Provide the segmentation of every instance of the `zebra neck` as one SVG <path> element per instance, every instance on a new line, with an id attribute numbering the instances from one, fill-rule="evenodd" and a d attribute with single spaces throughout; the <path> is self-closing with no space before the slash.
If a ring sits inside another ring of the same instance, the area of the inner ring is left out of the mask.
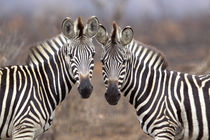
<path id="1" fill-rule="evenodd" d="M 141 63 L 148 67 L 150 67 L 154 69 L 160 69 L 158 68 L 165 69 L 166 69 L 168 65 L 167 61 L 165 57 L 162 53 L 162 52 L 153 47 L 147 45 L 135 40 L 133 40 L 128 47 L 128 48 L 131 52 L 132 56 L 134 57 L 132 61 L 134 61 L 131 63 Z"/>
<path id="2" fill-rule="evenodd" d="M 38 65 L 39 63 L 43 63 L 45 58 L 46 59 L 49 60 L 52 56 L 60 50 L 61 50 L 62 47 L 67 43 L 68 43 L 68 41 L 64 36 L 63 34 L 61 34 L 57 35 L 57 36 L 45 41 L 38 43 L 34 46 L 30 48 L 27 60 L 26 59 L 26 64 L 33 64 Z"/>
<path id="3" fill-rule="evenodd" d="M 68 93 L 69 93 L 72 87 L 75 83 L 75 81 L 70 74 L 66 63 L 65 60 L 65 58 L 62 51 L 64 49 L 61 49 L 61 50 L 57 52 L 58 53 L 54 55 L 48 60 L 46 60 L 42 63 L 37 64 L 39 65 L 31 65 L 35 67 L 35 75 L 37 75 L 37 77 L 38 81 L 36 81 L 39 89 L 40 89 L 40 91 L 46 99 L 49 99 L 51 105 L 53 110 L 57 107 L 56 106 L 64 100 L 67 94 Z"/>
<path id="4" fill-rule="evenodd" d="M 125 97 L 129 100 L 130 104 L 135 105 L 135 101 L 138 94 L 141 94 L 141 92 L 146 91 L 150 91 L 151 86 L 148 85 L 151 85 L 153 81 L 152 81 L 150 77 L 154 74 L 155 71 L 150 67 L 144 65 L 144 64 L 140 62 L 134 62 L 139 60 L 135 60 L 135 58 L 134 57 L 134 61 L 129 63 L 126 74 L 127 73 L 124 84 L 123 85 L 121 89 L 121 91 Z"/>
<path id="5" fill-rule="evenodd" d="M 152 78 L 154 75 L 165 70 L 167 66 L 167 62 L 164 56 L 159 51 L 154 49 L 134 40 L 128 47 L 130 50 L 132 55 L 129 63 L 127 66 L 126 78 L 125 78 L 121 91 L 128 99 L 130 103 L 136 107 L 136 101 L 145 93 L 149 93 L 149 90 L 150 92 L 154 81 L 156 80 Z"/>
<path id="6" fill-rule="evenodd" d="M 162 70 L 160 69 L 156 70 L 151 67 L 147 67 L 141 63 L 137 66 L 133 64 L 126 78 L 126 83 L 123 90 L 121 90 L 123 94 L 128 100 L 131 105 L 133 105 L 136 110 L 137 114 L 141 117 L 137 119 L 142 120 L 143 117 L 141 115 L 151 104 L 153 100 L 152 100 L 151 96 L 154 97 L 158 96 L 156 92 L 157 85 L 162 83 L 163 81 L 162 76 L 164 75 L 163 73 L 168 70 Z"/>

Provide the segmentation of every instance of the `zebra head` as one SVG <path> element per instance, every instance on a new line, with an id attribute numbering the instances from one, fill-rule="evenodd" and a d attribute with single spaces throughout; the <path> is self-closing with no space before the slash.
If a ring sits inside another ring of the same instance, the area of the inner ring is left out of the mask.
<path id="1" fill-rule="evenodd" d="M 66 38 L 67 38 L 68 42 L 66 46 L 67 62 L 71 74 L 78 84 L 78 90 L 82 98 L 88 98 L 92 92 L 93 88 L 93 87 L 90 81 L 91 80 L 94 66 L 94 62 L 95 48 L 92 42 L 92 38 L 95 36 L 98 31 L 99 23 L 98 19 L 96 17 L 92 17 L 88 20 L 86 25 L 84 26 L 82 22 L 80 17 L 74 22 L 68 17 L 63 21 L 62 26 L 62 32 Z"/>
<path id="2" fill-rule="evenodd" d="M 102 72 L 106 89 L 105 97 L 108 103 L 112 105 L 116 105 L 117 104 L 119 100 L 121 95 L 120 92 L 120 88 L 121 88 L 125 78 L 127 67 L 130 57 L 131 54 L 127 47 L 130 42 L 132 41 L 133 37 L 133 32 L 132 28 L 127 26 L 122 30 L 117 26 L 115 22 L 113 22 L 113 27 L 111 35 L 109 37 L 108 34 L 105 28 L 101 25 L 99 25 L 99 27 L 98 32 L 96 37 L 98 42 L 101 44 L 103 49 L 101 58 L 102 66 Z"/>

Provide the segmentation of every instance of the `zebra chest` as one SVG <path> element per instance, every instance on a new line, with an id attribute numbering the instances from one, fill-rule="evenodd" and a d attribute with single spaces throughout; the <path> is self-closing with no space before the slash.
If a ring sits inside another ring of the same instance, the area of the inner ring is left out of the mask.
<path id="1" fill-rule="evenodd" d="M 49 118 L 46 122 L 43 128 L 45 132 L 46 131 L 51 127 L 55 114 L 55 111 L 53 111 L 50 116 Z"/>
<path id="2" fill-rule="evenodd" d="M 168 137 L 178 139 L 182 139 L 183 137 L 183 132 L 184 132 L 182 127 L 181 124 L 178 123 L 176 119 L 173 118 L 173 116 L 171 116 L 167 108 L 164 104 L 163 105 L 162 109 L 157 110 L 156 112 L 148 113 L 146 111 L 140 114 L 138 117 L 139 122 L 141 127 L 144 132 L 154 138 L 162 137 L 162 135 L 164 135 Z"/>
<path id="3" fill-rule="evenodd" d="M 17 125 L 16 130 L 18 130 L 19 131 L 27 128 L 33 126 L 34 136 L 36 137 L 40 135 L 44 132 L 48 130 L 52 124 L 54 116 L 55 116 L 55 112 L 53 111 L 54 112 L 47 114 L 49 115 L 45 114 L 42 114 L 41 116 L 41 112 L 37 111 L 39 112 L 35 111 L 35 109 L 31 106 L 28 107 L 28 112 L 24 113 L 26 114 L 23 118 L 22 120 L 27 120 L 26 123 Z M 29 122 L 29 123 L 27 122 L 28 120 Z M 14 131 L 13 133 L 15 133 Z"/>
<path id="4" fill-rule="evenodd" d="M 42 133 L 46 131 L 51 127 L 53 120 L 54 116 L 54 112 L 53 111 L 48 119 L 40 118 L 39 123 L 35 124 L 34 123 L 35 135 L 36 138 L 42 134 Z"/>

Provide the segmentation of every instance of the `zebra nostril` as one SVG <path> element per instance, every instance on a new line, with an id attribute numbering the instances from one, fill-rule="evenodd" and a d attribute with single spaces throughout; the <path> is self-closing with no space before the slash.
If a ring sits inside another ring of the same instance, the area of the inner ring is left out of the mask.
<path id="1" fill-rule="evenodd" d="M 91 94 L 93 90 L 93 86 L 91 85 L 89 86 L 90 88 L 89 89 Z"/>
<path id="2" fill-rule="evenodd" d="M 93 87 L 94 86 L 90 85 L 90 89 L 93 89 Z"/>
<path id="3" fill-rule="evenodd" d="M 70 59 L 73 59 L 73 55 L 71 54 L 69 54 Z"/>

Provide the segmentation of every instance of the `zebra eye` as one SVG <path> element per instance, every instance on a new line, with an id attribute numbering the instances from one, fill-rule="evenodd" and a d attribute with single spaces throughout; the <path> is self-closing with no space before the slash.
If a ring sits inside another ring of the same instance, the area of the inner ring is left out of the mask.
<path id="1" fill-rule="evenodd" d="M 71 54 L 69 54 L 70 59 L 73 59 L 73 55 Z"/>
<path id="2" fill-rule="evenodd" d="M 125 64 L 127 60 L 125 59 L 124 59 L 122 64 Z"/>
<path id="3" fill-rule="evenodd" d="M 92 57 L 96 56 L 95 55 L 95 52 L 92 52 Z"/>
<path id="4" fill-rule="evenodd" d="M 104 66 L 104 61 L 105 60 L 101 59 L 101 62 Z"/>

